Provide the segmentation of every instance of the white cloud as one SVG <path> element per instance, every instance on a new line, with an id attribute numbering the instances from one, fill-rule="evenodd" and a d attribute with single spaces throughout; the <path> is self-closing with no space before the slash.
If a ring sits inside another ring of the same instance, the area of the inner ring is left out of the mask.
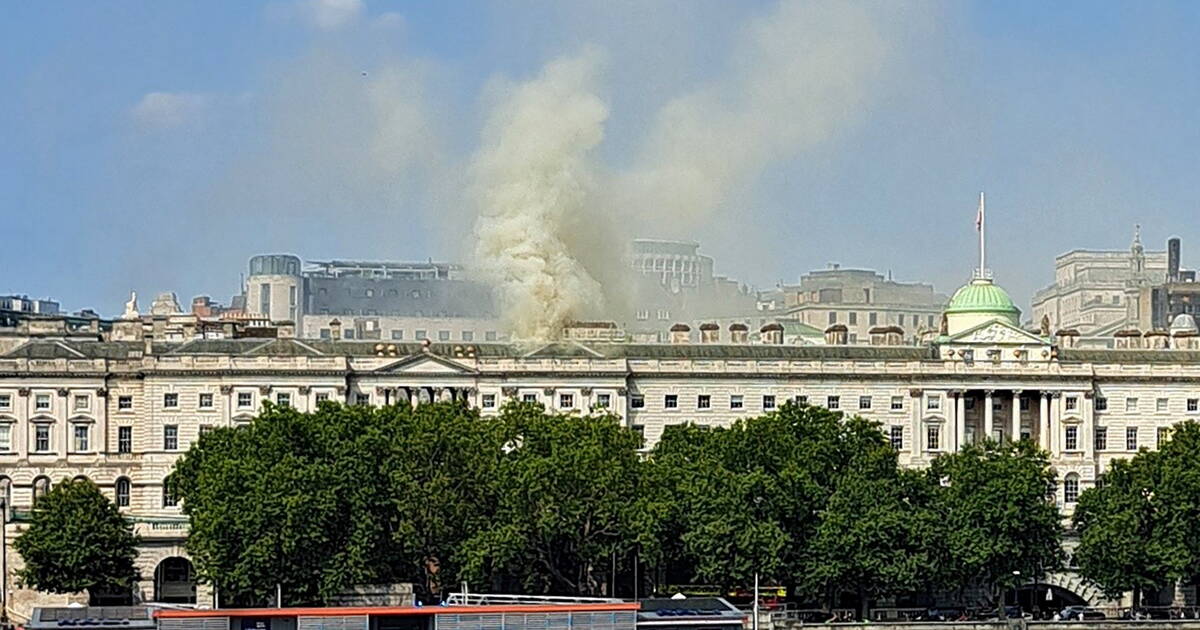
<path id="1" fill-rule="evenodd" d="M 211 104 L 212 96 L 202 93 L 172 92 L 149 92 L 143 96 L 131 111 L 131 116 L 136 123 L 146 129 L 155 130 L 173 128 L 193 121 Z"/>
<path id="2" fill-rule="evenodd" d="M 322 30 L 335 30 L 348 25 L 358 20 L 364 10 L 364 3 L 360 0 L 306 0 L 301 7 L 303 15 L 314 26 Z"/>
<path id="3" fill-rule="evenodd" d="M 395 12 L 386 12 L 381 14 L 372 21 L 372 26 L 382 29 L 396 29 L 405 27 L 405 20 L 402 14 Z"/>

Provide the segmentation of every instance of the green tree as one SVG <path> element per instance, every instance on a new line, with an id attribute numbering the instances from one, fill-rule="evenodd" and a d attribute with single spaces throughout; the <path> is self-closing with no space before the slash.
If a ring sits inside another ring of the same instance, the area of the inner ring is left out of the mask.
<path id="1" fill-rule="evenodd" d="M 132 524 L 123 517 L 114 503 L 102 494 L 95 484 L 88 480 L 64 481 L 56 485 L 36 502 L 28 530 L 14 541 L 14 546 L 26 565 L 15 573 L 22 584 L 43 591 L 57 593 L 129 591 L 140 576 L 134 564 L 138 539 L 133 532 Z"/>
<path id="2" fill-rule="evenodd" d="M 496 478 L 497 506 L 488 527 L 466 542 L 460 556 L 470 580 L 493 585 L 513 585 L 527 592 L 600 595 L 613 583 L 612 562 L 629 558 L 638 543 L 648 541 L 647 499 L 641 492 L 640 435 L 620 425 L 616 417 L 608 415 L 571 415 L 547 413 L 538 404 L 508 403 L 501 411 L 500 420 L 507 425 L 511 438 Z"/>
<path id="3" fill-rule="evenodd" d="M 1046 455 L 1028 440 L 998 444 L 989 440 L 983 444 L 966 446 L 960 452 L 937 457 L 929 469 L 930 481 L 941 485 L 933 500 L 939 527 L 938 539 L 945 545 L 948 562 L 938 564 L 946 570 L 941 579 L 949 586 L 979 585 L 992 594 L 998 604 L 1003 601 L 1003 591 L 1057 569 L 1063 560 L 1061 515 L 1055 505 L 1047 499 L 1047 492 L 1055 480 Z"/>

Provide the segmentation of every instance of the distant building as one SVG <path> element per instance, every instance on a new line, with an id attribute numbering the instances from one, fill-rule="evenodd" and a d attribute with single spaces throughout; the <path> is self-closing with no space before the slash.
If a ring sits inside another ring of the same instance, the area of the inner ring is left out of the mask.
<path id="1" fill-rule="evenodd" d="M 26 295 L 0 295 L 0 310 L 31 314 L 50 315 L 56 315 L 60 313 L 60 304 L 56 301 L 45 299 L 30 298 Z"/>
<path id="2" fill-rule="evenodd" d="M 828 269 L 812 271 L 803 275 L 798 285 L 785 285 L 759 295 L 759 308 L 780 318 L 794 320 L 822 331 L 834 325 L 845 325 L 849 344 L 865 344 L 870 342 L 873 330 L 877 332 L 888 327 L 898 327 L 906 340 L 916 339 L 921 333 L 936 330 L 948 297 L 935 291 L 933 285 L 916 282 L 899 282 L 871 270 L 847 269 L 833 263 Z"/>

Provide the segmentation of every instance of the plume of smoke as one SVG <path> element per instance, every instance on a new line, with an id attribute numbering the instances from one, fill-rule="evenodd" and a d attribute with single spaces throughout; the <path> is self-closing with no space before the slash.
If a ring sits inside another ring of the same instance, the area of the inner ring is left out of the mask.
<path id="1" fill-rule="evenodd" d="M 477 264 L 498 290 L 504 316 L 515 339 L 542 340 L 555 337 L 565 322 L 602 309 L 603 291 L 572 246 L 571 235 L 593 210 L 595 168 L 590 153 L 602 140 L 609 109 L 594 88 L 602 57 L 594 48 L 575 56 L 561 58 L 548 63 L 535 79 L 506 88 L 484 126 L 481 145 L 472 164 L 473 190 L 480 211 L 475 227 Z"/>

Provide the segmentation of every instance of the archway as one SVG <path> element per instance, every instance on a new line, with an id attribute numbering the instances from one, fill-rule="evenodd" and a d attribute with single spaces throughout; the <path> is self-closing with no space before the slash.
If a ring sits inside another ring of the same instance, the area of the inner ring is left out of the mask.
<path id="1" fill-rule="evenodd" d="M 1009 590 L 1006 594 L 1006 603 L 1019 605 L 1022 610 L 1035 614 L 1035 617 L 1044 617 L 1057 612 L 1069 606 L 1088 606 L 1092 604 L 1086 598 L 1066 588 L 1057 585 L 1042 583 L 1021 585 L 1016 591 Z M 1012 601 L 1015 595 L 1016 601 Z"/>
<path id="2" fill-rule="evenodd" d="M 191 562 L 185 558 L 174 556 L 166 558 L 159 563 L 155 570 L 154 579 L 154 601 L 165 603 L 193 604 L 197 602 L 196 593 L 196 585 L 193 566 Z"/>

